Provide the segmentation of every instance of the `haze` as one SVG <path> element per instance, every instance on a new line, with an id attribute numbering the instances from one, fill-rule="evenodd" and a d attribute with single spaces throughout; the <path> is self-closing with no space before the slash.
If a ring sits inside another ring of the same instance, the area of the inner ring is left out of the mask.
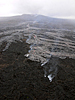
<path id="1" fill-rule="evenodd" d="M 11 16 L 19 15 L 24 14 L 40 14 L 52 17 L 63 18 L 70 18 L 75 19 L 75 0 L 0 0 L 0 17 Z"/>

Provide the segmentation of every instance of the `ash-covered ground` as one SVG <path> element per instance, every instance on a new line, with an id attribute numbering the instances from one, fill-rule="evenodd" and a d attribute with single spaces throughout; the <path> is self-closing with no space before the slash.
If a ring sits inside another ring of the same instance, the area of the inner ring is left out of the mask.
<path id="1" fill-rule="evenodd" d="M 75 71 L 75 20 L 56 19 L 45 16 L 39 15 L 24 15 L 20 16 L 5 18 L 0 18 L 0 99 L 5 100 L 60 100 L 74 100 L 75 98 Z"/>

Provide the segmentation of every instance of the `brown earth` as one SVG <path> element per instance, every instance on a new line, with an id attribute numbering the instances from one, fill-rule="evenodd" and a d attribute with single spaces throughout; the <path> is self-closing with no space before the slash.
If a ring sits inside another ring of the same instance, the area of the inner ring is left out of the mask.
<path id="1" fill-rule="evenodd" d="M 24 54 L 26 54 L 29 49 L 29 45 L 24 41 L 22 42 L 12 43 L 9 48 L 9 49 L 4 52 L 2 52 L 2 50 L 5 46 L 5 43 L 1 46 L 0 51 L 0 100 L 75 100 L 75 60 L 70 58 L 67 58 L 62 60 L 58 58 L 59 61 L 57 62 L 59 62 L 57 66 L 58 66 L 58 71 L 57 75 L 53 80 L 51 83 L 48 79 L 49 78 L 44 77 L 44 74 L 43 67 L 40 66 L 40 63 L 34 61 L 28 60 L 25 56 L 24 58 Z M 53 58 L 51 59 L 56 60 L 57 58 Z"/>

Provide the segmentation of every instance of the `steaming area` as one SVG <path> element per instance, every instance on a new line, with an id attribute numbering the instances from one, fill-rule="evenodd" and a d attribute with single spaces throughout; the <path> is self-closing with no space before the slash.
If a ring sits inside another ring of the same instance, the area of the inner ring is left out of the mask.
<path id="1" fill-rule="evenodd" d="M 63 59 L 65 59 L 67 57 L 75 59 L 75 31 L 73 30 L 71 30 L 67 29 L 68 30 L 61 28 L 63 29 L 55 29 L 51 28 L 50 30 L 50 28 L 36 27 L 37 21 L 32 21 L 34 22 L 24 22 L 18 25 L 23 25 L 27 26 L 25 28 L 12 30 L 6 31 L 0 33 L 0 45 L 1 47 L 4 42 L 6 43 L 5 48 L 3 48 L 3 52 L 7 50 L 11 44 L 13 42 L 17 43 L 17 41 L 21 41 L 22 43 L 23 39 L 26 39 L 26 43 L 30 44 L 30 49 L 27 54 L 23 55 L 25 56 L 29 59 L 33 61 L 41 62 L 41 66 L 43 66 L 44 70 L 44 77 L 48 77 L 50 81 L 50 83 L 55 76 L 56 76 L 58 68 L 57 69 L 58 59 L 55 60 L 51 57 L 57 57 Z M 32 23 L 36 25 L 35 26 L 31 26 Z"/>
<path id="2" fill-rule="evenodd" d="M 52 29 L 51 31 L 50 29 L 51 32 L 39 33 L 40 32 L 35 33 L 37 32 L 33 33 L 30 33 L 27 40 L 25 41 L 29 44 L 31 44 L 30 46 L 30 50 L 27 52 L 29 53 L 24 55 L 27 57 L 28 57 L 28 59 L 35 61 L 41 62 L 41 66 L 45 67 L 44 68 L 44 77 L 48 77 L 50 81 L 50 83 L 55 76 L 56 76 L 57 72 L 57 70 L 58 58 L 64 59 L 67 57 L 75 59 L 75 41 L 73 41 L 74 37 L 75 32 L 74 34 L 73 32 L 73 36 L 68 29 L 65 33 L 65 35 L 63 30 L 55 30 L 55 32 L 52 32 Z M 53 57 L 59 57 L 56 59 L 56 61 L 51 58 Z M 70 33 L 68 37 L 67 38 L 68 33 L 67 35 L 66 32 Z M 24 37 L 26 35 L 25 33 Z M 47 65 L 50 64 L 49 66 Z"/>

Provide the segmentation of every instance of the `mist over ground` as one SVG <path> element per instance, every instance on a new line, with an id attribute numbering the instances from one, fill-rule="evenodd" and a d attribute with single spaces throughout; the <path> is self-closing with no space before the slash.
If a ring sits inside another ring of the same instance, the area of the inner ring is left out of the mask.
<path id="1" fill-rule="evenodd" d="M 1 17 L 0 20 L 0 44 L 2 47 L 2 43 L 5 42 L 6 42 L 6 47 L 2 50 L 5 51 L 10 47 L 11 43 L 18 41 L 22 41 L 23 38 L 27 39 L 26 42 L 31 45 L 30 48 L 30 50 L 26 56 L 30 55 L 29 56 L 28 58 L 31 60 L 41 62 L 42 66 L 43 65 L 49 60 L 51 56 L 62 58 L 66 59 L 65 58 L 67 57 L 75 59 L 75 20 L 73 19 L 64 19 L 52 18 L 48 16 L 39 15 L 33 14 L 25 14 L 21 15 L 12 17 Z"/>

